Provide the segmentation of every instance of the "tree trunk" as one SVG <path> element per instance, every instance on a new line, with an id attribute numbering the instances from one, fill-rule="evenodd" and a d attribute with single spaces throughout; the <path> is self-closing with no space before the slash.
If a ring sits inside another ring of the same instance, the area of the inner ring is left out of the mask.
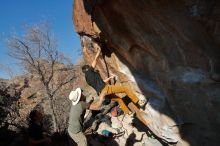
<path id="1" fill-rule="evenodd" d="M 54 126 L 53 124 L 54 128 L 55 133 L 56 132 L 59 132 L 58 123 L 57 117 L 56 116 L 54 107 L 53 98 L 50 97 L 50 104 L 52 111 L 53 122 Z"/>

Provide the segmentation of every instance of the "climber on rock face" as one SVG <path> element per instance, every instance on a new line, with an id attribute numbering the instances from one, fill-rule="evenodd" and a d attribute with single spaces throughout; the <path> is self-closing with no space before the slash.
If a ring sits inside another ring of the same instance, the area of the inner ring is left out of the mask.
<path id="1" fill-rule="evenodd" d="M 99 101 L 95 103 L 94 104 L 93 100 L 88 103 L 86 103 L 86 97 L 83 93 L 82 89 L 81 88 L 77 88 L 76 90 L 70 92 L 69 97 L 69 98 L 72 102 L 72 104 L 69 116 L 69 120 L 68 133 L 71 138 L 80 146 L 87 146 L 87 140 L 85 136 L 82 131 L 84 115 L 85 115 L 86 109 L 93 110 L 99 110 L 102 104 L 104 97 L 99 98 Z"/>
<path id="2" fill-rule="evenodd" d="M 101 52 L 101 48 L 96 44 L 93 46 L 98 50 L 94 59 L 91 65 L 84 65 L 82 68 L 82 70 L 85 75 L 86 82 L 95 89 L 100 98 L 102 98 L 107 95 L 111 95 L 111 100 L 118 102 L 125 114 L 131 113 L 121 98 L 115 95 L 115 93 L 126 93 L 128 97 L 133 101 L 131 102 L 138 103 L 141 107 L 146 104 L 144 100 L 139 100 L 139 99 L 131 90 L 131 89 L 125 86 L 112 85 L 108 85 L 107 82 L 111 79 L 117 76 L 113 75 L 108 78 L 104 80 L 101 77 L 98 71 L 95 71 L 96 63 L 97 65 L 97 60 Z"/>

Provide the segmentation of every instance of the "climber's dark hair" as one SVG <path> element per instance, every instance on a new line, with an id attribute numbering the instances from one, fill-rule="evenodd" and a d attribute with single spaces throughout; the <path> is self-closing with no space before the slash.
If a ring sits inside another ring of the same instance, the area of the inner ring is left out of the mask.
<path id="1" fill-rule="evenodd" d="M 82 68 L 81 68 L 83 73 L 85 73 L 87 70 L 93 68 L 89 65 L 83 65 Z"/>

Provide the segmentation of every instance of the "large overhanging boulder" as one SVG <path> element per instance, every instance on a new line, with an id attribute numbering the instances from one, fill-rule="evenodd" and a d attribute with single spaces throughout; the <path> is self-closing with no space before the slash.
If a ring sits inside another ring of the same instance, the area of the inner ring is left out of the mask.
<path id="1" fill-rule="evenodd" d="M 178 142 L 179 145 L 215 145 L 220 142 L 218 139 L 219 135 L 220 117 L 218 113 L 220 105 L 219 74 L 220 73 L 219 50 L 219 19 L 219 2 L 214 0 L 205 2 L 191 1 L 186 0 L 182 1 L 166 0 L 142 0 L 138 1 L 130 0 L 74 0 L 74 8 L 73 19 L 76 32 L 80 34 L 84 58 L 87 63 L 91 63 L 95 55 L 96 51 L 93 47 L 94 42 L 99 42 L 102 49 L 102 59 L 98 60 L 98 67 L 104 79 L 111 73 L 118 74 L 120 83 L 131 86 L 133 90 L 137 91 L 140 97 L 145 97 L 149 98 L 149 102 L 146 107 L 145 111 L 152 121 L 148 126 L 154 133 L 167 142 Z"/>

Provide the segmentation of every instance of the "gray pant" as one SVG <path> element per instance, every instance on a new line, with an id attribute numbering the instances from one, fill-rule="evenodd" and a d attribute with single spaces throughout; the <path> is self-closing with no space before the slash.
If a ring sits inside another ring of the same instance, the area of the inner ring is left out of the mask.
<path id="1" fill-rule="evenodd" d="M 79 133 L 74 134 L 68 131 L 68 132 L 70 136 L 75 142 L 75 144 L 76 142 L 78 146 L 87 146 L 87 140 L 85 136 L 82 132 L 77 132 Z"/>

